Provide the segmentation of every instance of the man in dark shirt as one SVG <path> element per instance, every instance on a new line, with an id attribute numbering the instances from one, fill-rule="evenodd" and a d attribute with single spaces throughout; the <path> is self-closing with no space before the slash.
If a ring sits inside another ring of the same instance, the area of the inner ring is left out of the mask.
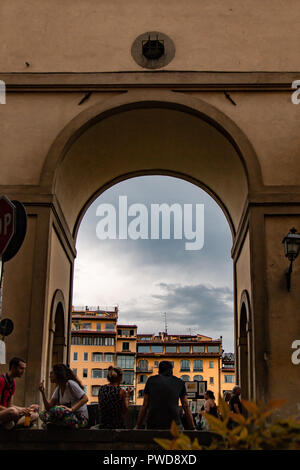
<path id="1" fill-rule="evenodd" d="M 238 414 L 242 414 L 242 405 L 239 397 L 241 393 L 241 389 L 237 384 L 232 390 L 232 395 L 229 403 L 229 407 L 232 412 Z"/>
<path id="2" fill-rule="evenodd" d="M 173 420 L 179 426 L 180 420 L 178 402 L 180 400 L 186 415 L 188 425 L 190 429 L 195 429 L 191 412 L 188 405 L 186 389 L 184 381 L 174 376 L 172 363 L 168 361 L 162 361 L 159 365 L 159 375 L 151 376 L 147 381 L 144 392 L 144 401 L 137 420 L 137 429 L 141 428 L 143 421 L 148 409 L 147 424 L 147 429 L 170 429 Z"/>

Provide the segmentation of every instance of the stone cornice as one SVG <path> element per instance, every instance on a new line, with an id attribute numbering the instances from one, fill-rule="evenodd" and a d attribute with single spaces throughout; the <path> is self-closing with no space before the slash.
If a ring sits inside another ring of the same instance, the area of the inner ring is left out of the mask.
<path id="1" fill-rule="evenodd" d="M 8 92 L 17 92 L 46 91 L 50 92 L 61 91 L 75 92 L 84 90 L 95 91 L 125 91 L 130 88 L 148 87 L 146 88 L 167 88 L 180 91 L 285 91 L 291 91 L 291 85 L 294 80 L 300 79 L 300 72 L 227 72 L 197 71 L 165 71 L 150 71 L 98 72 L 83 72 L 46 73 L 0 72 L 0 79 L 4 81 Z"/>

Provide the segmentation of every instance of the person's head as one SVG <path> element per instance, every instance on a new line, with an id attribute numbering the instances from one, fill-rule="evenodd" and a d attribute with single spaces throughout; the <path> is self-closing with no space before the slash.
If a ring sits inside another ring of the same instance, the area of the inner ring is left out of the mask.
<path id="1" fill-rule="evenodd" d="M 55 383 L 58 385 L 65 385 L 68 380 L 72 380 L 78 383 L 78 384 L 83 390 L 83 385 L 77 377 L 69 367 L 64 364 L 58 364 L 54 365 L 52 370 L 50 373 L 50 379 L 51 383 Z"/>
<path id="2" fill-rule="evenodd" d="M 67 367 L 63 364 L 58 364 L 54 365 L 52 370 L 50 373 L 50 379 L 51 383 L 62 384 L 66 383 L 68 379 L 67 376 Z"/>
<path id="3" fill-rule="evenodd" d="M 161 361 L 159 364 L 159 374 L 165 376 L 171 376 L 173 373 L 173 366 L 171 362 L 169 361 Z"/>
<path id="4" fill-rule="evenodd" d="M 107 380 L 112 384 L 120 384 L 122 381 L 122 375 L 123 377 L 122 369 L 118 367 L 116 367 L 110 366 L 108 369 Z"/>
<path id="5" fill-rule="evenodd" d="M 215 400 L 215 398 L 214 394 L 211 390 L 207 390 L 204 395 L 204 397 L 206 400 L 210 399 Z"/>
<path id="6" fill-rule="evenodd" d="M 224 396 L 224 400 L 225 402 L 229 402 L 231 398 L 231 394 L 230 392 L 226 392 Z"/>
<path id="7" fill-rule="evenodd" d="M 18 357 L 14 357 L 10 360 L 9 365 L 9 371 L 13 377 L 21 377 L 23 374 L 26 368 L 26 363 L 24 359 Z"/>
<path id="8" fill-rule="evenodd" d="M 232 390 L 232 394 L 239 396 L 241 393 L 241 389 L 239 385 L 235 385 Z"/>

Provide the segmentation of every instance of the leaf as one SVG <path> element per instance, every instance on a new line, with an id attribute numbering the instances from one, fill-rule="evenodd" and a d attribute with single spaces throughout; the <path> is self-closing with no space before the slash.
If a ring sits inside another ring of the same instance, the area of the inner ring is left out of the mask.
<path id="1" fill-rule="evenodd" d="M 160 445 L 163 448 L 167 450 L 168 450 L 172 449 L 172 445 L 173 441 L 171 440 L 166 439 L 154 438 L 154 441 Z"/>
<path id="2" fill-rule="evenodd" d="M 243 415 L 231 412 L 230 414 L 230 418 L 234 421 L 242 425 L 245 425 L 246 424 L 246 420 Z"/>
<path id="3" fill-rule="evenodd" d="M 257 405 L 253 402 L 252 402 L 245 400 L 241 400 L 242 405 L 246 408 L 247 411 L 254 415 L 258 415 L 259 413 L 259 409 Z"/>
<path id="4" fill-rule="evenodd" d="M 207 414 L 205 414 L 205 418 L 207 421 L 209 425 L 210 431 L 214 431 L 219 434 L 223 435 L 226 434 L 227 430 L 226 423 L 215 417 L 211 415 Z"/>
<path id="5" fill-rule="evenodd" d="M 224 422 L 225 420 L 226 424 L 229 418 L 229 415 L 230 411 L 228 406 L 226 402 L 220 396 L 219 403 L 219 410 L 223 420 Z"/>
<path id="6" fill-rule="evenodd" d="M 170 431 L 173 436 L 175 437 L 179 437 L 179 432 L 178 427 L 174 420 L 172 422 Z"/>
<path id="7" fill-rule="evenodd" d="M 248 436 L 248 431 L 246 427 L 244 427 L 241 432 L 239 436 L 240 439 L 242 440 L 246 440 Z"/>
<path id="8" fill-rule="evenodd" d="M 199 443 L 197 439 L 195 438 L 193 442 L 192 443 L 191 449 L 194 450 L 202 450 L 203 448 Z"/>
<path id="9" fill-rule="evenodd" d="M 181 437 L 176 440 L 177 446 L 176 448 L 178 449 L 187 450 L 191 449 L 192 444 L 190 438 L 182 434 Z"/>

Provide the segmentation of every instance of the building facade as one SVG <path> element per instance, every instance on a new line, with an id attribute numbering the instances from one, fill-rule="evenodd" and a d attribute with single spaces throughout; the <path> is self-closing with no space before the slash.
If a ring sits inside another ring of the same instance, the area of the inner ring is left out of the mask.
<path id="1" fill-rule="evenodd" d="M 214 392 L 217 399 L 220 392 L 221 377 L 222 343 L 221 339 L 216 340 L 202 335 L 170 335 L 166 333 L 161 333 L 157 336 L 151 335 L 138 335 L 137 348 L 137 404 L 142 404 L 145 385 L 148 378 L 152 375 L 158 374 L 158 366 L 160 361 L 167 360 L 173 363 L 173 374 L 186 382 L 195 381 L 206 381 L 207 388 Z"/>
<path id="2" fill-rule="evenodd" d="M 150 376 L 158 374 L 159 361 L 166 360 L 173 362 L 173 374 L 187 382 L 199 381 L 206 382 L 205 387 L 213 391 L 217 401 L 220 394 L 222 395 L 224 390 L 231 390 L 234 384 L 234 361 L 227 361 L 228 367 L 222 367 L 222 339 L 213 340 L 212 338 L 198 334 L 194 335 L 170 335 L 163 332 L 156 336 L 152 334 L 137 334 L 137 325 L 126 325 L 118 323 L 118 308 L 102 310 L 98 308 L 88 307 L 83 308 L 74 307 L 72 315 L 72 319 L 70 365 L 83 384 L 90 403 L 97 402 L 99 387 L 107 382 L 107 370 L 110 365 L 119 366 L 123 371 L 123 380 L 121 387 L 130 389 L 130 402 L 141 406 L 143 400 L 145 384 Z"/>
<path id="3" fill-rule="evenodd" d="M 131 400 L 133 403 L 135 391 L 135 366 L 136 344 L 136 325 L 117 325 L 118 309 L 116 306 L 113 310 L 87 307 L 73 307 L 72 318 L 70 361 L 70 366 L 76 374 L 83 384 L 90 403 L 98 402 L 98 393 L 100 385 L 107 383 L 107 375 L 108 367 L 116 365 L 122 368 L 123 372 L 123 381 L 121 386 L 125 388 L 131 388 Z"/>
<path id="4" fill-rule="evenodd" d="M 225 397 L 224 396 L 227 392 L 231 392 L 233 387 L 235 386 L 235 376 L 236 372 L 235 367 L 235 363 L 234 354 L 231 353 L 227 354 L 225 353 L 222 358 L 221 381 L 221 396 Z"/>

